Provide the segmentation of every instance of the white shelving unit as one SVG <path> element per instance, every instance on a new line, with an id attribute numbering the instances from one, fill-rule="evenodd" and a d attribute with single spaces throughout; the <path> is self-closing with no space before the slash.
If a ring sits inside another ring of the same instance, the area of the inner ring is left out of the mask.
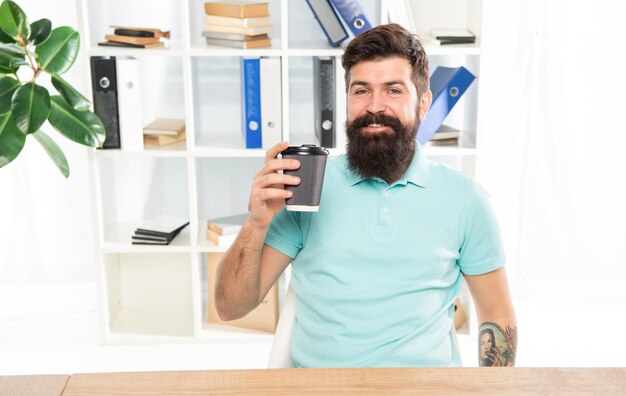
<path id="1" fill-rule="evenodd" d="M 206 254 L 220 254 L 225 250 L 207 241 L 204 235 L 205 219 L 245 212 L 252 178 L 262 165 L 265 151 L 261 149 L 245 150 L 241 130 L 241 100 L 238 59 L 243 56 L 267 56 L 281 58 L 283 93 L 283 138 L 293 144 L 316 143 L 313 127 L 312 56 L 336 56 L 337 124 L 342 131 L 345 120 L 345 90 L 340 59 L 343 49 L 329 47 L 305 0 L 270 0 L 271 21 L 275 28 L 272 48 L 244 50 L 207 46 L 202 41 L 204 0 L 165 0 L 152 4 L 123 0 L 76 0 L 81 36 L 81 60 L 85 74 L 85 91 L 90 93 L 89 56 L 130 56 L 138 58 L 141 72 L 142 120 L 144 125 L 158 117 L 185 118 L 188 139 L 183 143 L 135 152 L 116 150 L 97 150 L 90 154 L 90 171 L 92 175 L 93 209 L 96 227 L 102 343 L 211 342 L 271 342 L 272 335 L 206 323 L 207 298 Z M 449 118 L 465 133 L 460 147 L 427 147 L 427 155 L 473 173 L 476 155 L 478 86 L 475 82 Z M 96 46 L 110 30 L 109 25 L 149 26 L 171 30 L 173 39 L 164 48 L 142 49 L 102 47 Z M 426 21 L 443 20 L 438 15 L 449 15 L 449 6 L 462 8 L 460 15 L 440 28 L 469 27 L 480 37 L 479 22 L 483 2 L 471 0 L 447 0 L 441 3 L 421 0 L 412 2 L 415 14 Z M 158 215 L 166 215 L 190 218 L 190 225 L 168 246 L 133 246 L 130 238 L 137 223 Z M 459 47 L 427 47 L 433 71 L 436 65 L 463 64 L 478 76 L 480 46 L 471 45 Z M 360 0 L 372 24 L 387 23 L 387 0 Z M 338 147 L 345 147 L 345 136 L 339 134 Z M 330 150 L 334 156 L 344 151 L 339 148 Z"/>

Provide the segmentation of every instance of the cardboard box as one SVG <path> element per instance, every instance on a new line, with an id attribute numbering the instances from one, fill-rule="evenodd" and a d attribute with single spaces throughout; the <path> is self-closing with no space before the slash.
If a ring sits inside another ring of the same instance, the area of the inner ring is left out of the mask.
<path id="1" fill-rule="evenodd" d="M 223 324 L 243 328 L 268 332 L 275 332 L 278 321 L 279 313 L 279 295 L 278 282 L 275 283 L 259 306 L 242 318 L 230 321 L 224 321 L 219 318 L 215 305 L 214 298 L 216 271 L 223 254 L 221 253 L 209 253 L 207 256 L 208 288 L 208 322 L 214 324 Z"/>

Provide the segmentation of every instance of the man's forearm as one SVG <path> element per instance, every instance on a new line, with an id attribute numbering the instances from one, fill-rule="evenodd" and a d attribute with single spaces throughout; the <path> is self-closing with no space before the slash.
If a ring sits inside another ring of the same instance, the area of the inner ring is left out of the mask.
<path id="1" fill-rule="evenodd" d="M 479 361 L 479 366 L 515 366 L 518 333 L 517 332 L 517 325 L 515 321 L 499 321 L 497 322 L 484 322 L 479 327 L 478 345 Z"/>
<path id="2" fill-rule="evenodd" d="M 216 307 L 221 320 L 233 320 L 244 316 L 258 305 L 260 290 L 260 261 L 267 229 L 254 227 L 250 222 L 246 222 L 239 233 L 238 237 L 225 254 L 217 270 L 215 294 Z"/>

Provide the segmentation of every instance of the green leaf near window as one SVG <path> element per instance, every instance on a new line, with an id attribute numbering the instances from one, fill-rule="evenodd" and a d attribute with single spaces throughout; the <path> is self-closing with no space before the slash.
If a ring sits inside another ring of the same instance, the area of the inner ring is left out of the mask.
<path id="1" fill-rule="evenodd" d="M 101 147 L 105 138 L 105 129 L 100 119 L 92 111 L 78 111 L 73 108 L 60 96 L 53 96 L 50 98 L 51 104 L 51 110 L 49 118 L 50 124 L 58 131 L 69 139 L 81 144 L 92 147 Z"/>
<path id="2" fill-rule="evenodd" d="M 42 131 L 38 131 L 32 134 L 45 150 L 57 167 L 66 178 L 69 176 L 69 166 L 66 158 L 59 146 L 56 144 L 57 143 Z"/>
<path id="3" fill-rule="evenodd" d="M 30 25 L 31 29 L 31 33 L 29 37 L 29 40 L 32 44 L 37 45 L 45 41 L 49 37 L 51 30 L 51 21 L 45 18 L 34 22 Z"/>
<path id="4" fill-rule="evenodd" d="M 50 97 L 46 89 L 33 83 L 27 83 L 18 88 L 13 95 L 11 104 L 12 116 L 19 130 L 26 134 L 36 132 L 46 120 L 50 112 Z"/>
<path id="5" fill-rule="evenodd" d="M 78 32 L 67 26 L 63 26 L 53 29 L 48 39 L 36 47 L 35 52 L 38 56 L 38 61 L 41 67 L 50 74 L 61 74 L 67 71 L 73 64 L 77 56 L 80 43 L 80 38 Z"/>
<path id="6" fill-rule="evenodd" d="M 53 85 L 70 106 L 77 110 L 82 111 L 89 109 L 90 103 L 83 95 L 70 85 L 63 79 L 59 76 L 55 75 L 52 75 L 51 80 Z"/>
<path id="7" fill-rule="evenodd" d="M 0 114 L 5 114 L 11 110 L 11 100 L 12 96 L 15 91 L 20 85 L 19 81 L 9 76 L 0 76 Z"/>
<path id="8" fill-rule="evenodd" d="M 9 36 L 19 42 L 19 37 L 22 36 L 26 40 L 30 35 L 30 26 L 27 17 L 20 7 L 15 2 L 8 0 L 4 0 L 0 6 L 0 28 Z"/>
<path id="9" fill-rule="evenodd" d="M 24 147 L 26 136 L 21 132 L 19 130 L 13 121 L 10 112 L 0 116 L 0 169 L 15 159 L 20 153 Z"/>

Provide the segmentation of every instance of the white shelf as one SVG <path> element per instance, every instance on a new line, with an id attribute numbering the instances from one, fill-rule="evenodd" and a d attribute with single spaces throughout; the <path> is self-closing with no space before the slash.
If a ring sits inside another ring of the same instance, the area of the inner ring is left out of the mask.
<path id="1" fill-rule="evenodd" d="M 271 48 L 239 49 L 207 45 L 201 35 L 204 25 L 202 3 L 186 0 L 167 0 L 149 9 L 138 2 L 77 0 L 81 34 L 86 45 L 81 54 L 87 62 L 90 56 L 130 56 L 140 59 L 142 120 L 146 123 L 155 118 L 186 118 L 188 141 L 160 147 L 147 146 L 142 151 L 92 150 L 90 156 L 90 172 L 94 197 L 94 222 L 98 240 L 98 278 L 103 343 L 270 343 L 273 335 L 221 325 L 212 325 L 204 322 L 202 261 L 205 254 L 226 252 L 227 247 L 213 245 L 205 236 L 205 219 L 246 211 L 251 181 L 262 165 L 267 149 L 246 149 L 241 129 L 241 108 L 240 57 L 280 57 L 282 68 L 283 139 L 294 145 L 316 142 L 313 123 L 313 70 L 311 57 L 336 57 L 336 102 L 337 148 L 329 149 L 331 157 L 346 153 L 343 131 L 346 115 L 344 83 L 340 59 L 344 50 L 330 46 L 305 1 L 270 0 L 271 21 L 275 29 Z M 459 110 L 453 126 L 468 132 L 456 146 L 424 147 L 426 155 L 463 169 L 473 169 L 478 152 L 476 145 L 478 84 L 478 79 L 464 96 L 464 102 L 476 102 Z M 482 0 L 461 0 L 464 6 L 450 11 L 444 3 L 413 0 L 412 7 L 419 12 L 421 29 L 446 24 L 462 26 L 478 33 L 475 21 L 482 11 Z M 166 41 L 165 47 L 147 49 L 96 46 L 110 30 L 110 24 L 129 24 L 160 27 L 171 30 L 174 40 Z M 167 246 L 133 245 L 131 237 L 142 217 L 150 218 L 162 213 L 175 214 L 193 221 Z M 453 66 L 461 62 L 478 75 L 481 50 L 480 41 L 471 45 L 440 46 L 424 43 L 431 62 L 431 73 L 436 65 Z M 373 25 L 386 20 L 384 0 L 361 2 Z M 86 76 L 85 91 L 89 98 L 91 80 Z M 124 13 L 117 12 L 123 4 Z"/>

